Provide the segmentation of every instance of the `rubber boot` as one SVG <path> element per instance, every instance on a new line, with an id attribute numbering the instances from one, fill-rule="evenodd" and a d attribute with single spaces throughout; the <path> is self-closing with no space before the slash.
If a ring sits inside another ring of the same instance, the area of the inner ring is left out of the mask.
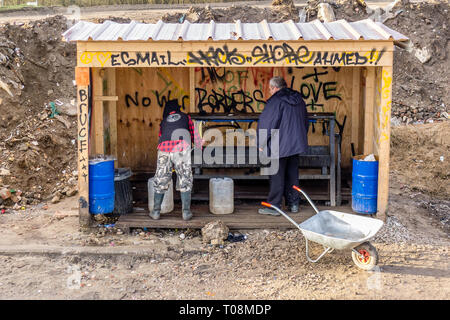
<path id="1" fill-rule="evenodd" d="M 152 219 L 157 220 L 160 218 L 161 205 L 164 197 L 164 193 L 162 194 L 156 193 L 155 191 L 154 196 L 154 202 L 153 209 L 150 213 L 149 215 Z"/>
<path id="2" fill-rule="evenodd" d="M 182 216 L 184 221 L 190 220 L 192 217 L 193 216 L 190 210 L 191 198 L 191 193 L 190 191 L 188 192 L 180 192 L 182 204 Z"/>

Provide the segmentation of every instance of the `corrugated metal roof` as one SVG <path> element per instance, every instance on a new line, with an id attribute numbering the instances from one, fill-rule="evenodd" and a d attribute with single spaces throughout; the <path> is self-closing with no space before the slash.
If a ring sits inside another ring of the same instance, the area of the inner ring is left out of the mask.
<path id="1" fill-rule="evenodd" d="M 265 20 L 258 23 L 241 23 L 240 19 L 233 23 L 216 23 L 212 21 L 208 23 L 191 23 L 186 20 L 182 23 L 166 23 L 160 20 L 155 24 L 140 23 L 133 21 L 127 24 L 121 24 L 109 21 L 99 24 L 84 21 L 80 21 L 65 32 L 63 36 L 66 41 L 113 41 L 117 40 L 130 41 L 145 41 L 149 40 L 160 41 L 173 41 L 182 40 L 186 41 L 229 40 L 266 40 L 271 39 L 281 41 L 300 40 L 383 40 L 404 41 L 409 40 L 406 36 L 382 24 L 369 19 L 352 22 L 341 20 L 327 23 L 323 23 L 318 20 L 306 23 L 296 23 L 291 20 L 281 23 L 269 23 Z"/>

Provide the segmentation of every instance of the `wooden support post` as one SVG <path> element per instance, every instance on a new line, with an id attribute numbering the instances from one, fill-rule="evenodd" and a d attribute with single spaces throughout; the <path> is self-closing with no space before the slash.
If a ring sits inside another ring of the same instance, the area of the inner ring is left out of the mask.
<path id="1" fill-rule="evenodd" d="M 88 228 L 91 222 L 91 216 L 89 212 L 89 156 L 88 152 L 89 146 L 89 119 L 88 115 L 89 95 L 89 87 L 90 83 L 89 68 L 77 67 L 75 71 L 77 90 L 77 110 L 78 128 L 77 135 L 78 145 L 78 184 L 79 206 L 79 222 L 81 227 Z"/>
<path id="2" fill-rule="evenodd" d="M 359 122 L 361 109 L 360 102 L 360 91 L 361 83 L 360 78 L 361 68 L 357 67 L 351 69 L 353 70 L 352 77 L 352 94 L 351 117 L 351 143 L 353 143 L 356 155 L 358 155 L 359 151 L 359 126 L 360 126 Z"/>
<path id="3" fill-rule="evenodd" d="M 393 76 L 392 67 L 382 67 L 381 80 L 381 101 L 380 105 L 377 109 L 378 117 L 378 124 L 379 134 L 377 138 L 379 162 L 378 184 L 377 213 L 382 220 L 386 221 L 386 213 L 388 206 L 389 184 L 389 170 L 390 148 L 390 132 L 391 110 L 392 86 L 392 82 Z"/>
<path id="4" fill-rule="evenodd" d="M 365 87 L 365 92 L 364 115 L 364 145 L 363 150 L 364 154 L 369 154 L 373 153 L 374 122 L 374 113 L 375 91 L 375 67 L 367 67 L 367 71 L 365 79 L 366 86 Z"/>
<path id="5" fill-rule="evenodd" d="M 190 113 L 195 113 L 196 108 L 195 103 L 195 69 L 194 67 L 190 67 L 189 70 L 189 92 L 190 98 L 189 96 L 190 106 Z"/>
<path id="6" fill-rule="evenodd" d="M 108 100 L 109 122 L 110 144 L 110 151 L 113 156 L 118 159 L 117 140 L 117 104 L 118 98 L 116 95 L 116 68 L 107 68 L 106 71 L 107 90 L 106 91 L 109 97 L 114 97 L 115 99 Z M 119 167 L 118 166 L 118 160 L 115 160 L 115 168 Z"/>
<path id="7" fill-rule="evenodd" d="M 93 117 L 93 126 L 92 130 L 94 134 L 94 142 L 95 148 L 93 151 L 94 154 L 105 154 L 104 135 L 104 115 L 103 100 L 94 99 L 93 104 L 93 111 L 92 109 Z M 93 68 L 92 73 L 92 88 L 93 96 L 96 97 L 103 96 L 103 80 L 104 70 L 97 68 Z"/>

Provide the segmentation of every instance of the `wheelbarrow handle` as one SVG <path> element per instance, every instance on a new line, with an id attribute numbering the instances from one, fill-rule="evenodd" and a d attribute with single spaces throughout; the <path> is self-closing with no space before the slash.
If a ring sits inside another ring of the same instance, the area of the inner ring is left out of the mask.
<path id="1" fill-rule="evenodd" d="M 269 203 L 265 202 L 261 202 L 262 205 L 270 208 L 275 210 L 285 217 L 287 219 L 299 229 L 301 230 L 298 223 L 297 223 L 285 213 L 282 210 L 275 206 Z"/>
<path id="2" fill-rule="evenodd" d="M 319 211 L 310 198 L 306 193 L 297 186 L 294 185 L 293 188 L 294 189 L 297 191 L 302 193 L 311 205 L 316 212 L 317 213 L 319 213 Z"/>

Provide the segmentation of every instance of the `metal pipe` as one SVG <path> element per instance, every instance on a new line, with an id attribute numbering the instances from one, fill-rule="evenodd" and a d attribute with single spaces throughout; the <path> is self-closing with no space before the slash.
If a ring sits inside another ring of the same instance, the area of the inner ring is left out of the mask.
<path id="1" fill-rule="evenodd" d="M 317 213 L 319 213 L 319 211 L 307 194 L 302 190 L 298 187 L 297 186 L 293 186 L 293 190 L 294 189 L 297 191 L 302 193 L 311 205 L 316 212 Z"/>
<path id="2" fill-rule="evenodd" d="M 293 224 L 300 230 L 299 224 L 297 224 L 294 220 L 281 210 L 277 207 L 269 203 L 264 202 L 260 203 L 264 206 L 271 208 L 275 210 L 281 214 Z"/>

